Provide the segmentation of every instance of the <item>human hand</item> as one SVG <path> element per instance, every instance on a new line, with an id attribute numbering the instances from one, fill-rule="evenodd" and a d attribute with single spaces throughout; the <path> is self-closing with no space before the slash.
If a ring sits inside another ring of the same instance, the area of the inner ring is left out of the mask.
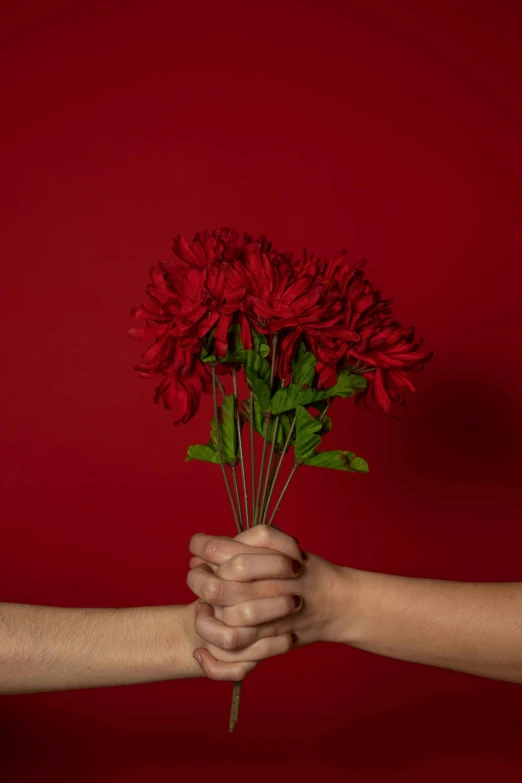
<path id="1" fill-rule="evenodd" d="M 254 648 L 257 660 L 279 654 L 293 647 L 320 641 L 345 641 L 347 627 L 356 596 L 356 572 L 332 564 L 314 555 L 304 556 L 295 539 L 268 526 L 260 525 L 243 532 L 234 539 L 197 535 L 191 541 L 190 549 L 195 556 L 192 560 L 188 583 L 192 590 L 210 605 L 200 612 L 196 624 L 198 634 L 207 641 L 214 641 L 228 650 L 227 661 L 239 660 L 247 653 L 241 646 L 246 642 Z M 283 578 L 274 571 L 274 558 L 286 553 L 295 555 L 304 566 L 293 578 Z M 234 607 L 229 606 L 229 595 L 239 595 L 247 586 L 251 596 Z M 208 658 L 198 650 L 204 668 Z"/>
<path id="2" fill-rule="evenodd" d="M 288 651 L 296 643 L 296 636 L 291 630 L 279 632 L 273 623 L 279 619 L 293 615 L 300 610 L 302 603 L 300 596 L 291 588 L 292 583 L 302 572 L 306 557 L 294 539 L 267 527 L 270 533 L 265 546 L 261 546 L 263 535 L 251 537 L 252 543 L 236 543 L 233 539 L 196 534 L 190 541 L 190 551 L 196 555 L 190 562 L 191 569 L 187 580 L 190 587 L 204 602 L 195 605 L 195 628 L 198 639 L 194 653 L 204 672 L 211 678 L 240 680 L 263 659 Z M 283 592 L 279 585 L 286 582 L 291 587 Z"/>

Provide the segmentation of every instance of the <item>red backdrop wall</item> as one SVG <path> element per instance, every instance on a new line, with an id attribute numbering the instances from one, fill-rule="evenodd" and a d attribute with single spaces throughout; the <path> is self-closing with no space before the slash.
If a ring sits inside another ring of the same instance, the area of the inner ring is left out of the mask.
<path id="1" fill-rule="evenodd" d="M 352 258 L 368 257 L 368 274 L 395 303 L 401 321 L 413 323 L 437 352 L 399 421 L 339 405 L 332 439 L 368 458 L 369 477 L 310 472 L 291 491 L 283 524 L 309 549 L 342 564 L 402 574 L 471 580 L 522 580 L 520 348 L 520 215 L 521 201 L 520 6 L 516 3 L 311 2 L 137 3 L 5 3 L 2 13 L 2 341 L 2 560 L 0 594 L 3 600 L 78 606 L 177 603 L 191 599 L 185 584 L 188 539 L 194 531 L 233 532 L 218 470 L 183 460 L 187 446 L 206 437 L 210 406 L 186 429 L 173 429 L 171 415 L 152 404 L 153 382 L 140 381 L 132 370 L 141 348 L 126 338 L 129 307 L 142 301 L 149 266 L 169 256 L 171 235 L 224 225 L 268 233 L 280 249 L 310 248 L 323 255 L 346 245 Z M 138 687 L 4 698 L 0 702 L 1 770 L 5 781 L 60 781 L 317 780 L 318 776 L 340 774 L 353 781 L 520 781 L 520 687 L 404 663 L 334 646 L 305 648 L 260 666 L 246 685 L 241 724 L 233 737 L 225 734 L 230 685 L 204 681 L 163 683 Z"/>

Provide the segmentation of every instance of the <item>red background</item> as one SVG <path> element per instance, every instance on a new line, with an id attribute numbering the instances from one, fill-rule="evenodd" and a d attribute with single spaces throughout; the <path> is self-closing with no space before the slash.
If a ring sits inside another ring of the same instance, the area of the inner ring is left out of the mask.
<path id="1" fill-rule="evenodd" d="M 185 580 L 188 538 L 195 530 L 233 532 L 218 469 L 182 461 L 188 444 L 206 439 L 210 405 L 186 429 L 173 429 L 170 414 L 152 404 L 153 385 L 132 372 L 141 348 L 126 338 L 129 307 L 142 302 L 148 267 L 169 255 L 171 235 L 224 225 L 268 233 L 280 249 L 310 248 L 323 255 L 347 245 L 352 258 L 368 257 L 368 274 L 396 304 L 398 318 L 417 327 L 438 354 L 418 379 L 420 388 L 398 421 L 343 405 L 334 414 L 333 442 L 367 457 L 372 471 L 368 477 L 309 471 L 294 484 L 283 523 L 307 548 L 340 563 L 401 574 L 475 580 L 522 580 L 520 349 L 520 215 L 521 199 L 520 8 L 518 3 L 230 2 L 218 3 L 4 3 L 2 25 L 2 366 L 2 599 L 73 606 L 159 604 L 189 601 Z M 519 781 L 522 774 L 520 687 L 394 661 L 346 648 L 316 646 L 265 663 L 246 683 L 240 727 L 232 738 L 225 734 L 230 686 L 206 681 L 165 683 L 127 688 L 3 698 L 0 702 L 0 768 L 6 781 L 36 781 L 307 780 L 338 773 L 353 781 Z"/>

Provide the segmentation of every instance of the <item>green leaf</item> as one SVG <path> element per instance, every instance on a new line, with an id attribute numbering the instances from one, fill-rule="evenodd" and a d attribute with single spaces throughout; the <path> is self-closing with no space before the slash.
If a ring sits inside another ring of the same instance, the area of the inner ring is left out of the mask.
<path id="1" fill-rule="evenodd" d="M 320 400 L 314 401 L 314 403 L 310 406 L 312 407 L 320 413 L 322 413 L 328 403 L 328 400 L 324 399 L 326 400 Z"/>
<path id="2" fill-rule="evenodd" d="M 303 384 L 310 385 L 313 380 L 315 372 L 315 366 L 317 361 L 314 355 L 306 350 L 304 343 L 300 342 L 298 348 L 297 356 L 293 363 L 293 378 L 295 383 L 303 385 Z"/>
<path id="3" fill-rule="evenodd" d="M 284 446 L 288 437 L 291 428 L 293 417 L 291 417 L 287 414 L 281 414 L 279 417 L 279 430 L 281 434 L 281 445 Z M 295 427 L 294 432 L 290 442 L 292 445 L 295 441 Z M 278 438 L 278 444 L 279 442 L 279 436 Z"/>
<path id="4" fill-rule="evenodd" d="M 270 348 L 267 342 L 266 336 L 258 332 L 251 326 L 251 331 L 254 350 L 264 359 L 270 352 Z"/>
<path id="5" fill-rule="evenodd" d="M 324 432 L 323 427 L 324 423 L 310 414 L 303 406 L 298 405 L 296 409 L 296 428 L 295 451 L 296 460 L 312 466 L 328 468 L 353 472 L 368 472 L 368 466 L 365 460 L 357 456 L 352 452 L 339 450 L 331 451 L 317 452 L 317 448 L 321 442 L 321 436 Z"/>
<path id="6" fill-rule="evenodd" d="M 213 444 L 209 445 L 193 445 L 189 447 L 186 459 L 187 462 L 193 459 L 195 459 L 219 464 L 219 456 L 217 451 Z"/>
<path id="7" fill-rule="evenodd" d="M 216 362 L 243 363 L 245 360 L 245 355 L 246 351 L 241 339 L 241 328 L 239 324 L 232 324 L 229 330 L 227 339 L 228 343 L 227 356 L 217 358 L 214 353 L 213 340 L 215 330 L 215 326 L 208 335 L 201 351 L 201 358 L 203 362 L 208 363 Z M 262 358 L 266 357 L 270 351 L 266 337 L 252 328 L 252 339 L 255 352 L 259 354 Z"/>
<path id="8" fill-rule="evenodd" d="M 331 418 L 327 415 L 324 415 L 322 420 L 321 421 L 321 435 L 323 435 L 331 431 L 332 429 L 332 422 Z M 320 415 L 316 417 L 318 421 L 320 417 Z"/>
<path id="9" fill-rule="evenodd" d="M 245 371 L 248 380 L 258 378 L 269 384 L 271 371 L 269 362 L 255 351 L 246 350 L 245 353 Z"/>
<path id="10" fill-rule="evenodd" d="M 298 405 L 296 409 L 296 426 L 295 455 L 297 460 L 301 461 L 305 461 L 313 456 L 321 442 L 321 437 L 322 423 L 314 418 L 303 406 Z"/>
<path id="11" fill-rule="evenodd" d="M 223 462 L 226 464 L 233 464 L 238 456 L 237 429 L 234 414 L 234 395 L 229 395 L 223 398 L 222 404 L 218 409 L 219 430 Z M 216 421 L 214 418 L 211 423 L 211 438 L 217 450 L 217 442 Z"/>
<path id="12" fill-rule="evenodd" d="M 366 388 L 366 381 L 362 376 L 351 374 L 346 370 L 339 372 L 337 384 L 327 389 L 320 390 L 304 385 L 293 383 L 282 389 L 277 390 L 271 400 L 271 411 L 275 414 L 282 413 L 294 409 L 299 405 L 308 405 L 320 400 L 328 399 L 335 396 L 350 397 Z"/>
<path id="13" fill-rule="evenodd" d="M 214 354 L 213 345 L 213 339 L 215 331 L 215 326 L 207 335 L 200 354 L 202 361 L 206 363 L 215 362 L 216 358 Z"/>
<path id="14" fill-rule="evenodd" d="M 270 387 L 263 380 L 258 379 L 253 382 L 252 386 L 256 398 L 259 402 L 263 411 L 266 412 L 270 412 L 271 408 L 270 393 Z"/>
<path id="15" fill-rule="evenodd" d="M 263 434 L 264 432 L 264 427 L 265 417 L 258 402 L 254 396 L 254 428 L 258 433 Z M 241 404 L 241 414 L 245 421 L 250 424 L 251 420 L 250 399 L 246 399 Z"/>
<path id="16" fill-rule="evenodd" d="M 271 370 L 269 363 L 255 351 L 245 351 L 245 359 L 244 368 L 248 383 L 253 390 L 258 401 L 261 407 L 264 412 L 269 412 L 271 408 L 270 397 L 270 387 L 269 385 Z"/>
<path id="17" fill-rule="evenodd" d="M 227 339 L 228 341 L 228 349 L 226 357 L 220 359 L 221 362 L 243 362 L 244 360 L 245 349 L 241 340 L 240 334 L 241 330 L 239 324 L 232 324 L 229 330 Z"/>
<path id="18" fill-rule="evenodd" d="M 305 464 L 312 466 L 335 469 L 344 471 L 368 473 L 369 469 L 367 462 L 362 457 L 356 457 L 353 452 L 338 450 L 333 451 L 325 451 L 314 455 L 304 460 Z"/>
<path id="19" fill-rule="evenodd" d="M 288 415 L 284 414 L 279 417 L 279 422 L 276 439 L 276 445 L 282 448 L 288 435 L 291 425 Z M 265 417 L 260 405 L 254 396 L 254 429 L 262 436 L 264 436 L 265 421 Z M 241 416 L 250 424 L 250 400 L 243 400 L 241 408 Z M 273 418 L 269 426 L 267 440 L 272 444 L 275 425 L 275 419 Z"/>
<path id="20" fill-rule="evenodd" d="M 369 473 L 369 468 L 368 463 L 363 458 L 359 457 L 355 457 L 350 460 L 350 468 L 358 472 Z"/>
<path id="21" fill-rule="evenodd" d="M 307 354 L 307 349 L 305 343 L 301 340 L 298 344 L 297 352 L 296 353 L 297 359 L 301 358 L 306 352 Z"/>
<path id="22" fill-rule="evenodd" d="M 224 398 L 222 405 L 218 409 L 219 430 L 223 462 L 229 465 L 235 465 L 238 454 L 238 447 L 236 423 L 234 416 L 234 398 L 232 394 Z M 216 420 L 214 418 L 211 423 L 211 439 L 207 445 L 194 445 L 189 447 L 186 460 L 196 459 L 214 463 L 220 465 L 219 453 L 217 445 L 217 441 Z"/>

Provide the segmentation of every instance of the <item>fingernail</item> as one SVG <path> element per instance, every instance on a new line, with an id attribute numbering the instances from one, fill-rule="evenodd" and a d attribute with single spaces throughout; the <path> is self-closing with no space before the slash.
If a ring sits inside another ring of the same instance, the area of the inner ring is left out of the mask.
<path id="1" fill-rule="evenodd" d="M 305 561 L 305 564 L 308 560 L 308 554 L 302 550 L 301 551 L 301 557 L 304 563 Z"/>
<path id="2" fill-rule="evenodd" d="M 302 604 L 302 599 L 300 595 L 294 594 L 292 596 L 296 608 L 300 608 Z"/>
<path id="3" fill-rule="evenodd" d="M 297 560 L 292 560 L 292 570 L 295 575 L 300 574 L 302 567 L 301 563 Z"/>
<path id="4" fill-rule="evenodd" d="M 291 639 L 292 645 L 295 645 L 297 643 L 298 639 L 297 634 L 293 632 L 291 634 Z"/>
<path id="5" fill-rule="evenodd" d="M 193 655 L 194 659 L 198 662 L 199 665 L 201 665 L 201 656 L 199 654 L 195 653 Z"/>

